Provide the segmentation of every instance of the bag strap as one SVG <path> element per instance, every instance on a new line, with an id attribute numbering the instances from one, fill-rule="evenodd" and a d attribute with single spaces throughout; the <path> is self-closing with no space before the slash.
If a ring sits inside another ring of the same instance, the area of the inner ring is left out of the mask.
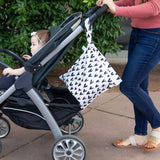
<path id="1" fill-rule="evenodd" d="M 85 21 L 86 35 L 87 40 L 88 44 L 91 44 L 92 42 L 92 26 L 89 21 L 89 19 L 88 17 Z"/>

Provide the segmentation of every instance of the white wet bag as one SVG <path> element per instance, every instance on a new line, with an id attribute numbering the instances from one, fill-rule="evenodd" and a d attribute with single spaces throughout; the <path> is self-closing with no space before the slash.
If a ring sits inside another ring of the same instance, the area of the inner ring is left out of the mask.
<path id="1" fill-rule="evenodd" d="M 92 28 L 89 23 L 88 19 L 87 18 L 85 22 L 87 33 L 86 31 L 87 40 L 88 44 L 83 53 L 75 63 L 68 71 L 68 72 L 60 76 L 60 79 L 65 83 L 69 90 L 79 102 L 81 106 L 81 109 L 85 109 L 94 99 L 102 93 L 110 89 L 111 87 L 119 85 L 121 81 L 121 79 L 105 58 L 101 53 L 95 46 L 92 41 Z"/>

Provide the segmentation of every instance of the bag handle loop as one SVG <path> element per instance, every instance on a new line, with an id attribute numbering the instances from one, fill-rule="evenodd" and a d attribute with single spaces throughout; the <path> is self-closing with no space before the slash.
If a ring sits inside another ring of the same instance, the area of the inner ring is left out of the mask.
<path id="1" fill-rule="evenodd" d="M 86 35 L 87 40 L 88 44 L 91 44 L 92 42 L 92 25 L 91 25 L 88 17 L 85 21 Z"/>

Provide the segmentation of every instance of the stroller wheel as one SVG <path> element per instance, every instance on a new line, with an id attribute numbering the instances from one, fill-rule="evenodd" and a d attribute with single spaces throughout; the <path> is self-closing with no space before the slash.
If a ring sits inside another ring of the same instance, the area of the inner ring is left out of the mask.
<path id="1" fill-rule="evenodd" d="M 4 117 L 0 117 L 0 138 L 4 138 L 5 137 L 9 134 L 10 130 L 10 125 L 9 121 L 5 118 Z"/>
<path id="2" fill-rule="evenodd" d="M 73 134 L 74 134 L 80 131 L 84 124 L 84 120 L 83 115 L 79 112 L 73 117 L 72 118 L 68 124 L 65 124 L 60 127 L 60 128 L 62 132 L 62 133 L 66 134 L 70 134 L 68 135 Z"/>
<path id="3" fill-rule="evenodd" d="M 63 136 L 57 140 L 56 141 L 53 146 L 52 150 L 52 154 L 53 160 L 64 160 L 62 159 L 69 160 L 84 160 L 86 155 L 86 150 L 85 146 L 81 140 L 76 137 L 72 136 Z"/>

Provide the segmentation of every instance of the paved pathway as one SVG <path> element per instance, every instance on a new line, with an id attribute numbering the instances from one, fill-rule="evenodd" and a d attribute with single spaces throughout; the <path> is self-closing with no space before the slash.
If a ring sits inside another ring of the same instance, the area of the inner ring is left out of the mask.
<path id="1" fill-rule="evenodd" d="M 112 146 L 112 142 L 120 138 L 127 137 L 133 133 L 134 119 L 133 111 L 131 102 L 123 95 L 119 91 L 117 86 L 109 91 L 104 93 L 100 96 L 84 111 L 82 113 L 84 116 L 85 122 L 84 126 L 80 132 L 75 135 L 82 140 L 85 144 L 87 149 L 87 153 L 86 160 L 143 160 L 151 160 L 149 159 L 159 160 L 160 154 L 160 148 L 153 152 L 147 153 L 142 149 L 132 148 L 120 149 Z M 0 155 L 0 160 L 52 160 L 51 151 L 52 146 L 55 141 L 53 135 L 49 131 L 35 130 L 28 130 L 15 125 L 11 121 L 11 132 L 6 138 L 1 140 L 3 144 L 3 149 Z M 150 81 L 150 94 L 153 100 L 159 111 L 160 111 L 160 92 L 159 88 L 160 78 L 159 70 L 156 69 L 151 76 Z M 149 125 L 149 134 L 151 130 Z"/>

